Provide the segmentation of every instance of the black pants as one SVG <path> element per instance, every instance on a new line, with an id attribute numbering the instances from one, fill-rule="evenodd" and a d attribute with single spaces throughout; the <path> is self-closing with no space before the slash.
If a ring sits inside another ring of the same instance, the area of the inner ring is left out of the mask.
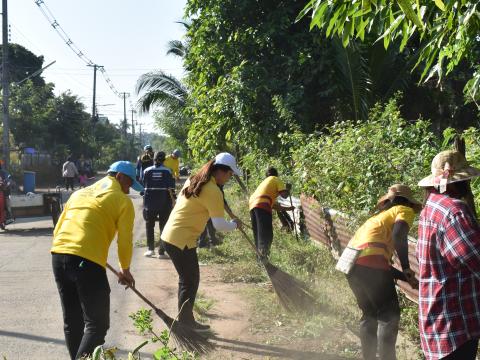
<path id="1" fill-rule="evenodd" d="M 154 210 L 144 209 L 143 212 L 144 219 L 146 222 L 146 227 L 147 243 L 148 249 L 154 251 L 155 246 L 154 243 L 154 230 L 156 221 L 160 222 L 159 223 L 160 235 L 163 230 L 171 212 L 171 208 L 167 208 L 163 210 Z M 165 251 L 162 239 L 160 241 L 159 250 L 159 254 L 163 255 Z"/>
<path id="2" fill-rule="evenodd" d="M 363 356 L 365 360 L 375 360 L 378 346 L 379 360 L 392 360 L 396 359 L 395 347 L 400 317 L 400 309 L 392 273 L 387 271 L 356 265 L 347 277 L 350 286 L 357 300 L 358 305 L 362 311 L 362 317 L 360 323 L 360 336 Z"/>
<path id="3" fill-rule="evenodd" d="M 63 178 L 65 179 L 65 186 L 67 191 L 69 188 L 69 186 L 72 190 L 73 192 L 74 188 L 74 177 L 67 177 Z"/>
<path id="4" fill-rule="evenodd" d="M 85 354 L 91 354 L 96 347 L 103 344 L 109 325 L 110 295 L 110 289 L 105 269 L 99 265 L 83 258 L 73 255 L 52 253 L 52 265 L 55 279 L 59 293 L 63 311 L 64 331 L 67 347 L 72 360 L 81 358 Z"/>
<path id="5" fill-rule="evenodd" d="M 475 360 L 476 358 L 477 351 L 478 347 L 479 339 L 472 339 L 463 344 L 459 347 L 453 352 L 446 357 L 442 358 L 442 360 Z"/>
<path id="6" fill-rule="evenodd" d="M 165 248 L 174 265 L 179 276 L 178 300 L 179 320 L 186 323 L 194 323 L 193 308 L 199 285 L 200 277 L 199 265 L 196 248 L 190 249 L 186 248 L 182 250 L 175 246 L 164 241 Z"/>
<path id="7" fill-rule="evenodd" d="M 269 255 L 271 246 L 273 239 L 272 213 L 266 210 L 259 208 L 253 208 L 250 212 L 252 226 L 255 243 L 256 247 L 259 252 L 265 256 Z"/>

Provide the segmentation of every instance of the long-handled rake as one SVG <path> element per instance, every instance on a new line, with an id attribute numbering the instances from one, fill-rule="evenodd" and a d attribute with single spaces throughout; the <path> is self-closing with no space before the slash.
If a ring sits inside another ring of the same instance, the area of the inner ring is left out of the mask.
<path id="1" fill-rule="evenodd" d="M 246 241 L 247 241 L 259 258 L 263 259 L 262 262 L 268 275 L 281 304 L 288 312 L 310 312 L 315 306 L 316 300 L 307 285 L 277 267 L 264 258 L 257 249 L 252 241 L 241 227 L 239 230 Z"/>
<path id="2" fill-rule="evenodd" d="M 140 292 L 136 288 L 128 286 L 132 291 L 153 309 L 158 316 L 162 319 L 169 329 L 172 336 L 176 344 L 180 347 L 188 351 L 195 352 L 202 354 L 208 353 L 214 349 L 214 345 L 206 338 L 190 327 L 172 318 L 156 306 Z M 110 265 L 107 263 L 107 268 L 120 278 L 120 274 Z"/>

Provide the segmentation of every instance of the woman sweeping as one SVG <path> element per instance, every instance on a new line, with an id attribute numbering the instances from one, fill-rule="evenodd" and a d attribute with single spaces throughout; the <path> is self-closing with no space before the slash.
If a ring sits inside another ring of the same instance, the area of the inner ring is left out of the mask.
<path id="1" fill-rule="evenodd" d="M 204 165 L 197 174 L 186 181 L 175 206 L 161 235 L 165 248 L 175 267 L 179 276 L 178 305 L 180 321 L 200 331 L 209 329 L 209 325 L 204 325 L 194 321 L 193 308 L 200 280 L 199 264 L 196 250 L 198 237 L 203 231 L 209 218 L 211 218 L 215 229 L 219 231 L 231 231 L 241 226 L 241 222 L 236 219 L 229 221 L 224 220 L 224 204 L 223 195 L 219 187 L 229 181 L 233 173 L 241 177 L 241 172 L 237 167 L 235 158 L 230 153 L 220 153 L 215 158 Z"/>
<path id="2" fill-rule="evenodd" d="M 408 233 L 416 213 L 420 210 L 421 204 L 414 199 L 410 187 L 403 185 L 397 184 L 390 187 L 386 195 L 380 198 L 377 205 L 380 212 L 366 221 L 356 232 L 348 246 L 359 251 L 355 264 L 347 276 L 348 282 L 357 300 L 358 305 L 362 311 L 362 317 L 360 323 L 360 336 L 364 360 L 376 360 L 377 346 L 380 360 L 396 360 L 395 347 L 400 316 L 400 309 L 393 276 L 390 265 L 393 252 L 396 251 L 401 264 L 404 276 L 412 288 L 416 288 L 418 284 L 413 271 L 409 268 L 408 249 Z"/>

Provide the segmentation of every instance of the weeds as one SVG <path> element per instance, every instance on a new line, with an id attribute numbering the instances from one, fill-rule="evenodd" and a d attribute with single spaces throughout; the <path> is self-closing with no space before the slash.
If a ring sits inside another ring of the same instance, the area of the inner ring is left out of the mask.
<path id="1" fill-rule="evenodd" d="M 153 328 L 153 319 L 151 315 L 152 310 L 141 309 L 134 313 L 130 314 L 129 316 L 133 321 L 135 327 L 141 335 L 148 335 L 152 338 L 143 342 L 128 354 L 128 360 L 141 360 L 140 351 L 143 347 L 150 343 L 160 343 L 160 347 L 151 355 L 154 360 L 197 360 L 198 356 L 192 352 L 180 351 L 169 346 L 170 334 L 168 330 L 164 330 L 158 335 Z M 115 356 L 116 348 L 105 349 L 101 346 L 98 346 L 90 357 L 82 358 L 84 360 L 120 360 Z"/>

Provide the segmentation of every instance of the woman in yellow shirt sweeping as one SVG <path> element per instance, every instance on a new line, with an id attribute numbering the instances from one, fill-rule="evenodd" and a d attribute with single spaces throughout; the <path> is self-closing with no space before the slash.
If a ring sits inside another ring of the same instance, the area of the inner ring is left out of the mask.
<path id="1" fill-rule="evenodd" d="M 395 250 L 402 266 L 403 273 L 402 278 L 413 287 L 418 287 L 414 272 L 409 268 L 408 249 L 408 233 L 416 214 L 421 208 L 421 204 L 414 199 L 411 189 L 407 186 L 395 183 L 378 202 L 379 213 L 367 220 L 357 231 L 348 244 L 349 248 L 356 249 L 358 256 L 351 271 L 347 275 L 347 280 L 357 300 L 358 305 L 362 311 L 362 317 L 360 323 L 360 338 L 364 360 L 376 360 L 377 347 L 380 360 L 396 360 L 395 347 L 400 316 L 400 309 L 395 286 L 393 274 L 390 267 L 393 254 Z"/>
<path id="2" fill-rule="evenodd" d="M 197 323 L 194 318 L 193 308 L 200 280 L 199 264 L 196 250 L 198 237 L 203 232 L 209 217 L 217 231 L 232 231 L 241 225 L 240 220 L 225 221 L 224 216 L 224 204 L 223 195 L 218 185 L 224 185 L 235 174 L 241 176 L 241 172 L 238 168 L 234 157 L 228 153 L 220 153 L 215 158 L 204 165 L 197 174 L 190 177 L 185 184 L 180 194 L 161 235 L 165 248 L 175 267 L 179 276 L 178 305 L 180 321 L 199 331 L 208 330 L 210 326 Z"/>

